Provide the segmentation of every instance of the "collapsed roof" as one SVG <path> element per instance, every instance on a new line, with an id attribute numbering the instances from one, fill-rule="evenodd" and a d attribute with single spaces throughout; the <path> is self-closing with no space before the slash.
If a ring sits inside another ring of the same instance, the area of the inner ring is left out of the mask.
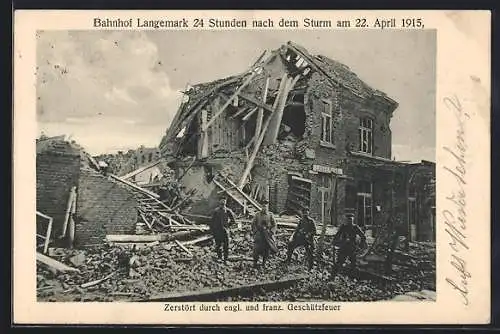
<path id="1" fill-rule="evenodd" d="M 214 118 L 218 117 L 236 98 L 241 97 L 255 107 L 259 107 L 269 112 L 273 113 L 274 106 L 272 107 L 261 100 L 264 94 L 264 87 L 251 91 L 247 86 L 251 83 L 261 82 L 257 86 L 263 86 L 264 78 L 270 74 L 264 72 L 263 68 L 277 57 L 281 58 L 287 69 L 287 74 L 291 77 L 299 76 L 298 81 L 305 78 L 310 78 L 311 73 L 318 73 L 325 78 L 335 87 L 341 86 L 357 97 L 364 99 L 374 98 L 381 99 L 395 110 L 398 104 L 384 93 L 374 89 L 365 83 L 345 65 L 322 55 L 312 55 L 304 48 L 290 41 L 278 49 L 270 52 L 265 51 L 249 69 L 241 74 L 207 83 L 197 84 L 184 92 L 185 98 L 169 127 L 166 134 L 162 139 L 160 146 L 163 155 L 175 155 L 175 148 L 172 153 L 172 146 L 174 142 L 183 142 L 191 140 L 194 134 L 185 136 L 186 129 L 188 129 L 206 104 L 218 96 L 221 96 L 227 100 L 216 114 L 209 115 L 212 119 L 207 120 L 208 124 L 202 132 L 212 123 Z M 278 95 L 278 89 L 271 89 L 270 95 L 271 99 Z M 256 110 L 247 109 L 248 115 Z"/>

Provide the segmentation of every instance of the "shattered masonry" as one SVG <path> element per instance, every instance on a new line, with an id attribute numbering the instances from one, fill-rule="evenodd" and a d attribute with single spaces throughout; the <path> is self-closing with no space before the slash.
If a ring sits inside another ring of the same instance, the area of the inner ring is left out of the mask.
<path id="1" fill-rule="evenodd" d="M 201 188 L 191 212 L 201 213 L 213 208 L 219 187 L 212 181 L 219 173 L 231 180 L 256 201 L 269 198 L 272 211 L 295 213 L 305 207 L 310 207 L 312 215 L 325 224 L 340 225 L 347 214 L 355 214 L 359 224 L 375 231 L 385 225 L 389 216 L 416 240 L 434 240 L 434 199 L 433 188 L 435 164 L 427 161 L 413 164 L 391 161 L 391 136 L 390 121 L 398 103 L 383 93 L 370 87 L 357 77 L 347 66 L 323 56 L 314 56 L 298 45 L 289 42 L 276 50 L 264 53 L 249 70 L 242 74 L 192 87 L 185 92 L 185 98 L 160 145 L 161 152 L 178 175 L 186 173 L 182 180 L 187 188 Z"/>
<path id="2" fill-rule="evenodd" d="M 113 157 L 101 156 L 98 163 L 77 144 L 58 137 L 37 139 L 37 299 L 52 301 L 93 301 L 134 300 L 148 301 L 225 300 L 308 301 L 313 300 L 366 301 L 396 298 L 402 300 L 435 298 L 435 268 L 435 242 L 408 242 L 388 251 L 389 237 L 393 231 L 417 241 L 435 241 L 435 164 L 430 162 L 404 163 L 391 160 L 391 139 L 390 120 L 398 104 L 383 93 L 369 87 L 344 65 L 322 56 L 314 56 L 290 41 L 277 50 L 266 52 L 243 74 L 192 87 L 185 92 L 185 98 L 158 149 L 141 147 Z M 360 270 L 354 277 L 342 275 L 334 279 L 324 271 L 333 264 L 332 247 L 318 248 L 313 269 L 305 273 L 300 261 L 300 251 L 294 264 L 284 271 L 277 254 L 263 272 L 252 272 L 249 268 L 252 241 L 249 220 L 268 198 L 278 224 L 277 244 L 282 253 L 297 223 L 296 213 L 307 206 L 319 225 L 318 246 L 332 244 L 331 237 L 346 215 L 353 214 L 366 231 L 369 249 L 358 256 Z M 229 264 L 224 265 L 212 260 L 211 238 L 205 224 L 222 193 L 229 197 L 229 205 L 236 210 L 238 226 L 231 228 Z M 124 270 L 123 259 L 135 245 L 139 248 L 135 261 L 133 270 Z M 396 296 L 416 289 L 422 292 Z"/>

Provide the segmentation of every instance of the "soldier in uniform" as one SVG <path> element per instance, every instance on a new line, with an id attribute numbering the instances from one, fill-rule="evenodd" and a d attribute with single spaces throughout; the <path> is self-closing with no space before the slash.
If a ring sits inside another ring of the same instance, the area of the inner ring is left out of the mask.
<path id="1" fill-rule="evenodd" d="M 303 211 L 302 216 L 293 234 L 289 243 L 288 242 L 287 257 L 285 263 L 288 264 L 290 263 L 292 255 L 294 251 L 297 247 L 304 246 L 307 254 L 308 260 L 309 269 L 313 268 L 314 260 L 314 236 L 316 233 L 316 228 L 314 220 L 309 216 L 309 209 L 305 208 Z"/>
<path id="2" fill-rule="evenodd" d="M 226 198 L 222 197 L 220 200 L 220 204 L 213 213 L 210 226 L 210 230 L 214 238 L 215 242 L 215 249 L 219 260 L 223 259 L 225 263 L 228 259 L 229 245 L 229 235 L 228 228 L 231 223 L 235 223 L 236 221 L 234 213 L 226 206 Z"/>
<path id="3" fill-rule="evenodd" d="M 262 265 L 264 267 L 270 255 L 278 252 L 275 242 L 276 223 L 273 215 L 268 208 L 269 202 L 265 200 L 261 211 L 256 214 L 252 223 L 252 231 L 254 239 L 253 257 L 254 263 L 254 267 L 257 267 L 259 258 L 262 257 Z"/>
<path id="4" fill-rule="evenodd" d="M 335 275 L 338 271 L 343 265 L 346 259 L 350 259 L 350 266 L 351 270 L 354 270 L 356 266 L 356 237 L 359 236 L 363 245 L 366 245 L 366 237 L 364 233 L 360 227 L 354 223 L 354 216 L 349 216 L 346 223 L 340 227 L 338 231 L 334 237 L 334 242 L 341 247 L 338 252 L 338 258 L 333 268 L 332 274 Z"/>

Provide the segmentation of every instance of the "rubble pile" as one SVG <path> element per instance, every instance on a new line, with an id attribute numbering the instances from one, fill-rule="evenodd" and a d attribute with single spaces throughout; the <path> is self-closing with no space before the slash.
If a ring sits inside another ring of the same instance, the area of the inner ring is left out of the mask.
<path id="1" fill-rule="evenodd" d="M 230 257 L 227 265 L 216 260 L 211 240 L 188 247 L 192 255 L 190 256 L 174 242 L 162 243 L 142 248 L 137 251 L 138 255 L 137 279 L 130 278 L 127 272 L 120 267 L 120 255 L 127 251 L 124 247 L 108 245 L 83 251 L 60 249 L 61 254 L 52 256 L 61 262 L 79 269 L 81 273 L 65 273 L 55 274 L 42 265 L 37 266 L 38 299 L 45 300 L 60 300 L 64 294 L 70 300 L 88 299 L 104 301 L 127 298 L 144 299 L 156 294 L 170 292 L 194 291 L 205 288 L 240 286 L 266 280 L 275 280 L 301 272 L 303 268 L 296 268 L 286 272 L 278 268 L 284 255 L 289 234 L 277 233 L 277 243 L 283 253 L 271 258 L 265 269 L 259 271 L 252 268 L 251 254 L 252 238 L 246 227 L 241 230 L 233 230 L 232 241 L 230 245 Z M 80 288 L 83 284 L 101 279 L 114 273 L 112 277 L 101 283 L 85 289 Z M 84 254 L 84 261 L 73 263 L 72 258 Z M 43 288 L 49 286 L 53 288 Z"/>
<path id="2" fill-rule="evenodd" d="M 199 291 L 203 289 L 228 288 L 295 277 L 304 273 L 308 275 L 307 279 L 301 280 L 292 286 L 268 291 L 264 288 L 255 289 L 252 295 L 231 295 L 220 300 L 265 300 L 270 301 L 287 300 L 291 301 L 312 300 L 326 300 L 345 301 L 390 299 L 399 294 L 420 288 L 419 278 L 407 270 L 396 270 L 394 275 L 402 277 L 398 282 L 385 287 L 377 282 L 367 279 L 357 279 L 343 272 L 332 279 L 330 274 L 331 262 L 326 261 L 310 270 L 306 269 L 304 249 L 298 248 L 290 266 L 282 264 L 286 254 L 286 245 L 293 230 L 279 228 L 275 237 L 280 253 L 271 257 L 266 267 L 262 269 L 253 268 L 252 257 L 252 238 L 249 224 L 245 223 L 241 228 L 233 227 L 231 231 L 230 256 L 226 264 L 217 260 L 210 239 L 194 244 L 186 244 L 189 254 L 174 241 L 145 245 L 137 249 L 136 277 L 130 277 L 122 261 L 123 254 L 130 254 L 130 244 L 125 246 L 107 245 L 83 250 L 51 249 L 51 257 L 81 271 L 77 273 L 72 272 L 60 273 L 43 265 L 37 265 L 37 293 L 39 301 L 103 301 L 126 300 L 146 300 L 162 294 Z M 322 258 L 328 260 L 328 250 Z"/>

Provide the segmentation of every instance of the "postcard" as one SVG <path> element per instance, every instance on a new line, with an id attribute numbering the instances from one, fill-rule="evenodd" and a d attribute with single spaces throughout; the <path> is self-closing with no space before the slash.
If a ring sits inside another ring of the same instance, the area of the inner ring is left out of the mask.
<path id="1" fill-rule="evenodd" d="M 138 324 L 175 325 L 212 324 L 326 325 L 343 324 L 487 324 L 490 320 L 490 15 L 489 11 L 264 11 L 177 10 L 151 11 L 20 11 L 15 12 L 14 39 L 14 125 L 13 319 L 16 324 Z"/>

